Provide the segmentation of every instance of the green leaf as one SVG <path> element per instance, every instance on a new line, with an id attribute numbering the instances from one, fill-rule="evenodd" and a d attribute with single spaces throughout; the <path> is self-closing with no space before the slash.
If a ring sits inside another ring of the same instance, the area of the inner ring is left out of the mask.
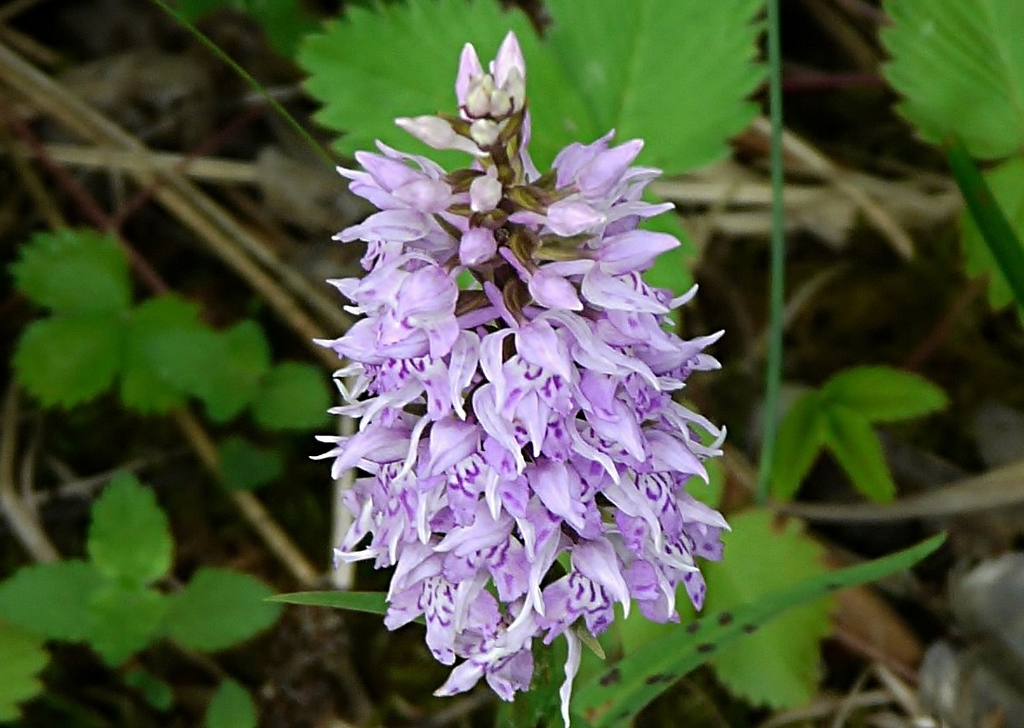
<path id="1" fill-rule="evenodd" d="M 842 405 L 832 405 L 827 408 L 825 438 L 826 444 L 849 477 L 855 488 L 865 496 L 879 502 L 888 502 L 894 498 L 896 490 L 886 462 L 881 443 L 869 421 L 862 415 Z"/>
<path id="2" fill-rule="evenodd" d="M 708 2 L 704 0 L 634 0 L 625 13 L 620 0 L 549 0 L 546 4 L 554 20 L 546 38 L 571 80 L 573 90 L 584 97 L 589 117 L 579 138 L 586 140 L 615 128 L 619 139 L 643 138 L 646 144 L 641 160 L 672 173 L 693 169 L 725 157 L 728 153 L 727 140 L 744 129 L 756 116 L 758 106 L 747 99 L 765 79 L 764 66 L 756 62 L 762 23 L 755 20 L 762 8 L 763 0 L 735 0 L 731 2 Z M 541 108 L 549 102 L 546 94 L 534 93 L 534 107 Z M 532 58 L 525 55 L 529 75 Z"/>
<path id="3" fill-rule="evenodd" d="M 832 377 L 822 388 L 820 393 L 827 409 L 834 403 L 857 413 L 869 421 L 874 423 L 898 421 L 922 416 L 943 408 L 948 401 L 942 389 L 916 374 L 882 366 L 863 366 L 844 370 Z"/>
<path id="4" fill-rule="evenodd" d="M 394 118 L 456 110 L 453 87 L 460 51 L 466 42 L 474 43 L 484 63 L 492 57 L 505 34 L 512 28 L 517 34 L 528 59 L 528 83 L 533 84 L 550 71 L 553 60 L 548 56 L 542 61 L 537 38 L 527 18 L 519 11 L 504 12 L 496 0 L 442 0 L 427 2 L 420 1 L 390 5 L 379 5 L 372 10 L 349 6 L 344 18 L 326 23 L 322 34 L 308 36 L 299 49 L 297 61 L 309 75 L 305 88 L 324 105 L 315 117 L 323 126 L 345 134 L 335 141 L 335 148 L 346 157 L 358 150 L 373 149 L 376 139 L 401 149 L 429 156 L 443 164 L 467 167 L 470 159 L 464 154 L 431 150 L 395 126 Z M 534 137 L 539 143 L 544 135 L 536 131 L 549 126 L 534 118 Z M 534 155 L 538 159 L 553 160 L 553 150 L 549 149 L 546 155 Z M 535 87 L 530 97 L 542 98 L 540 90 Z M 556 88 L 566 88 L 564 78 Z M 565 119 L 570 124 L 579 114 Z M 554 109 L 545 112 L 549 119 Z"/>
<path id="5" fill-rule="evenodd" d="M 905 99 L 896 108 L 911 122 L 917 126 L 922 137 L 933 143 L 940 143 L 948 135 L 960 136 L 973 156 L 985 158 L 1003 157 L 1024 147 L 1024 46 L 1020 43 L 1019 30 L 1024 24 L 1024 5 L 1016 0 L 888 0 L 883 5 L 893 23 L 881 31 L 881 39 L 892 59 L 884 70 L 885 77 Z"/>
<path id="6" fill-rule="evenodd" d="M 266 585 L 250 575 L 214 568 L 200 568 L 181 592 L 173 595 L 165 624 L 167 636 L 186 647 L 208 651 L 221 650 L 248 639 L 273 624 L 280 612 L 280 606 L 266 601 L 273 593 Z"/>
<path id="7" fill-rule="evenodd" d="M 782 591 L 772 593 L 731 611 L 708 616 L 683 628 L 675 629 L 670 636 L 635 652 L 615 663 L 593 679 L 577 687 L 572 702 L 573 712 L 595 728 L 609 728 L 625 724 L 678 679 L 742 636 L 755 632 L 789 609 L 812 602 L 836 590 L 869 582 L 910 567 L 935 550 L 945 539 L 940 534 L 914 547 L 878 560 L 808 579 Z"/>
<path id="8" fill-rule="evenodd" d="M 155 590 L 128 586 L 110 581 L 94 593 L 88 603 L 89 623 L 87 641 L 109 666 L 119 666 L 134 654 L 146 648 L 158 635 L 161 624 L 168 607 L 168 598 Z"/>
<path id="9" fill-rule="evenodd" d="M 0 654 L 3 658 L 0 662 L 0 722 L 15 721 L 19 716 L 18 705 L 42 692 L 44 685 L 36 678 L 49 661 L 49 656 L 40 639 L 0 619 Z"/>
<path id="10" fill-rule="evenodd" d="M 173 544 L 166 515 L 160 507 L 152 490 L 142 486 L 132 474 L 123 472 L 116 475 L 93 506 L 87 546 L 90 557 L 98 570 L 111 579 L 130 586 L 145 586 L 164 576 L 170 569 L 173 551 Z"/>
<path id="11" fill-rule="evenodd" d="M 174 700 L 173 691 L 169 683 L 163 680 L 147 670 L 139 668 L 132 668 L 124 676 L 125 684 L 138 690 L 149 705 L 159 711 L 167 711 L 173 706 Z"/>
<path id="12" fill-rule="evenodd" d="M 299 430 L 312 429 L 325 424 L 328 418 L 326 412 L 331 405 L 331 398 L 322 373 L 316 366 L 298 362 L 283 362 L 270 371 L 251 406 L 254 419 L 260 426 L 270 429 L 292 429 Z"/>
<path id="13" fill-rule="evenodd" d="M 52 232 L 35 233 L 28 244 L 21 247 L 19 260 L 10 267 L 17 287 L 36 304 L 54 311 L 73 314 L 116 313 L 125 311 L 131 303 L 131 290 L 126 257 L 114 237 L 93 230 L 62 229 Z"/>
<path id="14" fill-rule="evenodd" d="M 516 693 L 513 702 L 499 702 L 496 728 L 534 728 L 539 725 L 560 725 L 561 717 L 553 718 L 546 724 L 540 722 L 548 715 L 559 716 L 559 690 L 564 678 L 564 666 L 566 658 L 566 640 L 559 639 L 548 645 L 542 645 L 538 639 L 533 645 L 534 671 L 530 690 Z"/>
<path id="15" fill-rule="evenodd" d="M 188 376 L 201 358 L 191 349 L 174 349 L 175 342 L 186 340 L 204 328 L 198 319 L 196 306 L 178 297 L 169 295 L 147 300 L 132 313 L 128 328 L 125 365 L 121 387 L 122 400 L 125 405 L 140 412 L 164 412 L 183 403 L 185 398 L 183 389 L 173 383 Z"/>
<path id="16" fill-rule="evenodd" d="M 688 265 L 695 256 L 695 249 L 692 241 L 675 212 L 671 211 L 649 219 L 642 225 L 643 229 L 669 234 L 681 241 L 681 245 L 658 256 L 650 270 L 644 274 L 644 278 L 650 285 L 661 288 L 667 288 L 677 295 L 682 295 L 692 287 L 694 282 Z"/>
<path id="17" fill-rule="evenodd" d="M 266 34 L 268 40 L 276 51 L 287 58 L 292 58 L 296 53 L 301 40 L 318 28 L 318 21 L 308 13 L 300 0 L 244 0 L 244 5 L 249 14 L 258 21 Z"/>
<path id="18" fill-rule="evenodd" d="M 17 381 L 45 406 L 69 407 L 94 398 L 110 387 L 120 365 L 123 327 L 118 314 L 100 313 L 84 315 L 58 315 L 31 323 L 24 331 L 19 339 L 13 360 Z"/>
<path id="19" fill-rule="evenodd" d="M 383 615 L 387 609 L 386 595 L 382 592 L 321 591 L 309 591 L 275 595 L 268 598 L 268 601 L 301 605 L 330 607 L 368 613 Z"/>
<path id="20" fill-rule="evenodd" d="M 642 159 L 676 173 L 725 157 L 728 138 L 742 130 L 756 115 L 756 105 L 746 101 L 764 78 L 764 68 L 755 62 L 760 25 L 753 19 L 763 3 L 758 0 L 708 4 L 702 0 L 641 0 L 624 13 L 618 0 L 595 0 L 583 4 L 570 0 L 554 0 L 546 5 L 554 21 L 542 45 L 527 20 L 518 12 L 503 13 L 493 0 L 419 1 L 369 10 L 351 8 L 344 20 L 328 23 L 323 34 L 309 37 L 299 51 L 298 62 L 310 75 L 306 89 L 324 104 L 316 118 L 327 127 L 345 134 L 334 145 L 344 155 L 371 148 L 376 138 L 399 148 L 427 154 L 444 164 L 466 165 L 465 156 L 428 150 L 394 127 L 393 118 L 455 110 L 452 85 L 462 44 L 472 41 L 485 64 L 509 29 L 515 30 L 525 55 L 533 131 L 530 151 L 541 170 L 547 167 L 561 148 L 574 141 L 590 142 L 615 128 L 621 140 L 640 136 L 648 141 Z"/>
<path id="21" fill-rule="evenodd" d="M 180 20 L 192 22 L 215 10 L 228 7 L 245 12 L 260 24 L 273 48 L 282 55 L 289 58 L 293 57 L 299 42 L 303 37 L 316 29 L 318 23 L 306 10 L 301 0 L 177 0 L 175 14 Z"/>
<path id="22" fill-rule="evenodd" d="M 779 500 L 790 500 L 797 492 L 803 479 L 811 468 L 825 442 L 825 421 L 819 392 L 809 391 L 796 398 L 786 412 L 780 425 L 776 445 L 772 478 L 772 495 Z"/>
<path id="23" fill-rule="evenodd" d="M 719 678 L 731 691 L 752 703 L 777 708 L 793 707 L 807 702 L 816 692 L 819 641 L 829 633 L 829 600 L 820 600 L 792 610 L 747 638 L 718 651 L 710 661 Z M 727 557 L 723 562 L 701 565 L 708 585 L 704 612 L 725 612 L 824 573 L 820 548 L 802 533 L 796 521 L 789 521 L 781 531 L 773 526 L 774 513 L 753 509 L 731 518 L 732 531 L 723 535 Z M 632 615 L 620 625 L 620 633 L 627 656 L 642 647 L 669 639 L 681 628 L 677 625 L 651 623 L 640 615 Z M 679 588 L 676 601 L 680 606 L 690 604 L 685 589 Z M 786 564 L 785 569 L 764 569 L 764 563 Z M 682 621 L 687 622 L 687 614 L 681 610 Z"/>
<path id="24" fill-rule="evenodd" d="M 284 471 L 284 461 L 279 451 L 274 449 L 260 448 L 241 437 L 233 436 L 224 440 L 218 448 L 220 474 L 224 483 L 229 489 L 252 490 L 261 487 L 279 478 Z"/>
<path id="25" fill-rule="evenodd" d="M 719 678 L 731 691 L 753 703 L 778 709 L 795 707 L 809 702 L 817 691 L 820 640 L 829 634 L 832 600 L 825 598 L 794 608 L 748 637 L 721 650 L 710 661 Z M 819 577 L 827 572 L 822 563 L 822 549 L 802 533 L 797 521 L 789 520 L 781 531 L 773 527 L 774 513 L 755 509 L 730 518 L 731 532 L 723 534 L 727 558 L 704 568 L 708 595 L 705 607 L 709 612 L 726 611 L 755 601 L 798 583 Z M 764 564 L 784 564 L 786 568 L 766 569 Z"/>
<path id="26" fill-rule="evenodd" d="M 218 422 L 225 422 L 238 415 L 254 398 L 271 365 L 269 345 L 261 328 L 256 322 L 247 320 L 219 335 L 215 358 L 193 391 L 205 402 L 207 416 Z"/>
<path id="27" fill-rule="evenodd" d="M 208 706 L 204 724 L 205 728 L 255 728 L 257 724 L 256 710 L 250 695 L 243 687 L 233 680 L 225 680 L 221 684 Z"/>
<path id="28" fill-rule="evenodd" d="M 91 564 L 75 560 L 29 566 L 21 569 L 0 585 L 0 616 L 16 627 L 47 639 L 74 641 L 84 640 L 88 633 L 88 615 L 86 606 L 89 600 L 106 582 L 102 574 Z"/>
<path id="29" fill-rule="evenodd" d="M 988 275 L 988 296 L 990 304 L 996 309 L 1003 308 L 1014 301 L 1014 292 L 1001 266 L 997 262 L 974 218 L 966 209 L 962 215 L 961 239 L 966 255 L 966 268 L 969 275 Z M 1012 229 L 1016 234 L 1014 243 L 1019 247 L 1024 236 L 1024 157 L 1014 156 L 1001 164 L 982 173 L 982 177 L 990 190 L 995 202 L 1002 211 Z M 1018 305 L 1024 306 L 1024 301 Z"/>

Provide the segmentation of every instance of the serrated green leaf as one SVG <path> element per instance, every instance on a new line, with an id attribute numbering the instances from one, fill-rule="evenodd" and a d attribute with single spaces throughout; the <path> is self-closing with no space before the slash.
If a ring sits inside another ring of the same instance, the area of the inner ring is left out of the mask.
<path id="1" fill-rule="evenodd" d="M 261 426 L 270 429 L 311 429 L 323 425 L 327 420 L 326 410 L 331 406 L 330 394 L 323 375 L 317 367 L 299 362 L 284 362 L 273 368 L 263 382 L 261 388 L 252 404 L 253 419 Z"/>
<path id="2" fill-rule="evenodd" d="M 834 403 L 852 410 L 871 422 L 877 423 L 904 420 L 929 414 L 944 407 L 948 400 L 942 389 L 916 374 L 882 366 L 862 366 L 843 370 L 827 381 L 819 393 L 827 407 Z"/>
<path id="3" fill-rule="evenodd" d="M 107 581 L 92 564 L 74 560 L 26 566 L 0 585 L 0 616 L 18 628 L 48 639 L 78 641 L 86 638 L 88 630 L 87 602 Z"/>
<path id="4" fill-rule="evenodd" d="M 20 258 L 10 267 L 16 286 L 35 303 L 56 312 L 75 314 L 116 313 L 125 311 L 131 303 L 131 290 L 126 257 L 116 240 L 112 236 L 88 229 L 62 229 L 52 232 L 37 232 L 20 250 Z"/>
<path id="5" fill-rule="evenodd" d="M 284 468 L 284 461 L 279 451 L 272 449 L 258 447 L 241 437 L 233 436 L 224 440 L 218 448 L 219 458 L 219 469 L 224 485 L 231 489 L 251 490 L 264 486 L 280 477 Z"/>
<path id="6" fill-rule="evenodd" d="M 185 337 L 204 328 L 199 321 L 196 306 L 178 297 L 169 295 L 150 299 L 136 308 L 129 320 L 121 394 L 124 405 L 142 413 L 164 412 L 185 402 L 185 391 L 170 380 L 179 379 L 191 366 L 196 366 L 194 352 L 187 350 L 174 351 L 173 344 L 175 338 Z"/>
<path id="7" fill-rule="evenodd" d="M 875 501 L 888 502 L 894 498 L 896 489 L 887 465 L 881 443 L 870 422 L 860 414 L 844 406 L 833 404 L 826 408 L 825 442 L 858 491 Z"/>
<path id="8" fill-rule="evenodd" d="M 180 391 L 197 396 L 207 388 L 207 378 L 222 365 L 223 346 L 217 333 L 211 329 L 190 324 L 169 326 L 165 331 L 153 331 L 145 349 L 148 367 L 159 379 Z"/>
<path id="9" fill-rule="evenodd" d="M 712 614 L 684 628 L 677 628 L 668 636 L 617 661 L 600 674 L 575 689 L 572 705 L 573 713 L 593 728 L 611 728 L 624 725 L 679 678 L 743 636 L 758 631 L 787 610 L 816 600 L 839 589 L 870 582 L 911 566 L 935 550 L 945 539 L 940 534 L 912 548 L 875 561 L 812 578 L 784 590 L 760 597 L 754 602 L 724 613 Z M 757 554 L 757 562 L 763 565 L 762 556 Z"/>
<path id="10" fill-rule="evenodd" d="M 679 247 L 661 254 L 656 259 L 651 269 L 644 274 L 644 278 L 650 285 L 661 288 L 667 288 L 677 295 L 681 295 L 690 289 L 694 282 L 689 267 L 695 252 L 691 239 L 675 213 L 671 211 L 649 219 L 641 226 L 645 229 L 669 234 L 681 241 Z"/>
<path id="11" fill-rule="evenodd" d="M 160 711 L 167 711 L 173 706 L 174 698 L 173 691 L 169 683 L 144 669 L 134 668 L 125 673 L 124 678 L 125 684 L 138 690 L 149 705 Z"/>
<path id="12" fill-rule="evenodd" d="M 969 275 L 988 275 L 988 299 L 993 308 L 998 309 L 1005 307 L 1014 301 L 1013 291 L 980 231 L 972 216 L 965 210 L 962 216 L 961 239 L 966 255 L 966 269 Z M 1024 157 L 1015 156 L 993 168 L 985 171 L 981 174 L 1011 226 L 1016 231 L 1018 240 L 1024 239 Z"/>
<path id="13" fill-rule="evenodd" d="M 586 141 L 615 128 L 619 139 L 644 138 L 645 147 L 641 160 L 672 173 L 693 169 L 727 156 L 727 140 L 744 129 L 757 115 L 757 105 L 747 100 L 765 78 L 765 68 L 756 62 L 762 25 L 754 20 L 764 4 L 761 0 L 735 0 L 731 2 L 708 2 L 704 0 L 635 0 L 624 13 L 621 0 L 591 0 L 583 5 L 576 0 L 550 0 L 546 4 L 554 20 L 546 38 L 576 90 L 584 97 L 589 118 L 581 138 Z M 535 108 L 548 103 L 548 95 L 534 94 Z M 526 55 L 528 72 L 532 58 Z"/>
<path id="14" fill-rule="evenodd" d="M 753 703 L 778 709 L 795 707 L 809 702 L 817 691 L 820 640 L 830 632 L 831 599 L 823 598 L 791 610 L 747 638 L 721 650 L 709 661 L 719 678 L 730 690 Z M 773 526 L 774 513 L 755 509 L 730 518 L 731 532 L 723 534 L 727 557 L 722 562 L 710 564 L 704 569 L 708 593 L 705 609 L 709 612 L 727 611 L 826 573 L 822 560 L 822 549 L 803 534 L 797 522 L 791 520 L 780 530 Z M 766 569 L 764 564 L 784 564 L 786 568 Z"/>
<path id="15" fill-rule="evenodd" d="M 215 421 L 224 422 L 238 415 L 252 400 L 258 391 L 262 381 L 270 369 L 271 362 L 269 345 L 261 328 L 255 321 L 244 321 L 219 335 L 215 361 L 208 369 L 195 391 L 205 404 L 207 415 Z"/>
<path id="16" fill-rule="evenodd" d="M 624 14 L 618 0 L 601 0 L 584 4 L 567 0 L 555 0 L 547 5 L 554 22 L 541 45 L 528 21 L 518 12 L 504 13 L 492 0 L 415 2 L 370 11 L 352 8 L 345 19 L 328 24 L 324 33 L 307 38 L 297 59 L 310 76 L 306 88 L 325 105 L 316 118 L 330 129 L 347 132 L 335 145 L 345 155 L 371 147 L 376 138 L 399 148 L 426 154 L 445 164 L 467 165 L 463 156 L 426 150 L 394 127 L 393 118 L 455 110 L 452 89 L 459 51 L 466 41 L 474 43 L 482 60 L 490 59 L 508 29 L 516 31 L 526 59 L 533 132 L 530 153 L 543 170 L 561 148 L 574 141 L 589 142 L 616 128 L 620 138 L 643 137 L 648 141 L 642 159 L 674 172 L 705 164 L 727 154 L 726 140 L 753 120 L 757 106 L 746 100 L 765 76 L 763 67 L 755 63 L 760 25 L 753 20 L 762 2 L 707 3 L 700 0 L 644 0 Z"/>
<path id="17" fill-rule="evenodd" d="M 276 51 L 287 58 L 293 57 L 299 42 L 302 38 L 316 29 L 318 23 L 306 10 L 301 0 L 179 0 L 175 4 L 176 14 L 181 20 L 189 22 L 197 20 L 215 10 L 230 8 L 245 12 L 258 22 L 265 32 L 267 39 Z"/>
<path id="18" fill-rule="evenodd" d="M 249 694 L 243 687 L 233 680 L 225 680 L 218 688 L 207 709 L 204 724 L 205 728 L 255 728 L 257 723 L 255 706 Z"/>
<path id="19" fill-rule="evenodd" d="M 42 640 L 0 619 L 0 653 L 3 657 L 0 661 L 0 722 L 13 721 L 19 717 L 18 705 L 42 692 L 43 686 L 37 677 L 49 661 L 49 655 L 43 645 Z"/>
<path id="20" fill-rule="evenodd" d="M 265 600 L 273 594 L 266 585 L 250 575 L 214 568 L 199 569 L 183 590 L 172 597 L 165 625 L 167 636 L 187 647 L 208 651 L 221 650 L 248 639 L 273 624 L 279 615 L 280 607 Z"/>
<path id="21" fill-rule="evenodd" d="M 345 134 L 336 140 L 335 149 L 349 157 L 357 150 L 372 149 L 377 138 L 390 145 L 419 153 L 428 153 L 440 162 L 466 166 L 466 156 L 450 153 L 439 155 L 394 126 L 394 118 L 454 110 L 456 103 L 452 88 L 462 44 L 474 41 L 482 52 L 493 52 L 510 26 L 528 37 L 535 35 L 521 12 L 504 13 L 495 0 L 444 0 L 378 6 L 372 10 L 350 7 L 343 18 L 326 23 L 323 33 L 306 37 L 296 59 L 309 76 L 305 88 L 324 105 L 315 117 L 322 125 Z"/>
<path id="22" fill-rule="evenodd" d="M 948 135 L 954 134 L 962 138 L 973 156 L 988 158 L 1001 157 L 1022 149 L 1024 141 L 1024 49 L 1019 38 L 1019 28 L 1024 26 L 1024 5 L 1016 0 L 886 0 L 883 5 L 893 23 L 882 30 L 881 38 L 892 59 L 884 69 L 885 77 L 904 98 L 897 108 L 929 142 L 939 143 Z"/>
<path id="23" fill-rule="evenodd" d="M 244 6 L 248 13 L 259 22 L 273 48 L 282 55 L 288 58 L 294 57 L 300 42 L 303 38 L 317 29 L 318 25 L 317 20 L 308 13 L 300 0 L 244 0 Z"/>
<path id="24" fill-rule="evenodd" d="M 145 586 L 164 576 L 171 566 L 173 544 L 166 515 L 160 507 L 152 490 L 142 486 L 133 474 L 121 472 L 114 477 L 93 506 L 87 548 L 93 563 L 99 571 L 111 579 L 130 586 Z"/>
<path id="25" fill-rule="evenodd" d="M 158 635 L 161 624 L 168 607 L 168 598 L 155 590 L 128 586 L 114 582 L 109 582 L 93 594 L 88 603 L 89 623 L 87 641 L 109 666 L 118 666 L 134 654 L 146 648 Z"/>
<path id="26" fill-rule="evenodd" d="M 786 412 L 779 428 L 772 469 L 772 495 L 779 500 L 789 500 L 795 495 L 825 442 L 825 424 L 819 392 L 809 391 L 804 393 L 794 400 Z"/>
<path id="27" fill-rule="evenodd" d="M 13 361 L 17 382 L 45 406 L 71 407 L 100 395 L 110 387 L 120 366 L 123 337 L 123 325 L 118 314 L 99 313 L 78 316 L 65 314 L 35 321 L 28 325 L 19 338 Z"/>

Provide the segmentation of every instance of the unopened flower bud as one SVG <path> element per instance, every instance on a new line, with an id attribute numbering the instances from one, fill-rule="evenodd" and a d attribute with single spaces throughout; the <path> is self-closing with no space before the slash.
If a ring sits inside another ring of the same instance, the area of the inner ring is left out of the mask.
<path id="1" fill-rule="evenodd" d="M 513 110 L 513 106 L 512 99 L 508 92 L 502 89 L 496 89 L 491 97 L 490 110 L 490 116 L 496 119 L 501 119 L 510 115 Z"/>
<path id="2" fill-rule="evenodd" d="M 395 124 L 408 133 L 433 148 L 441 150 L 451 149 L 465 152 L 478 156 L 482 154 L 481 150 L 470 140 L 457 134 L 451 124 L 440 117 L 426 115 L 413 118 L 397 118 Z"/>
<path id="3" fill-rule="evenodd" d="M 485 228 L 471 228 L 468 232 L 464 233 L 461 239 L 459 247 L 459 257 L 462 264 L 469 267 L 477 266 L 493 257 L 498 249 L 493 232 Z"/>
<path id="4" fill-rule="evenodd" d="M 524 107 L 526 94 L 525 82 L 525 78 L 518 68 L 514 68 L 510 70 L 507 80 L 502 87 L 512 101 L 512 112 L 518 112 Z"/>
<path id="5" fill-rule="evenodd" d="M 483 118 L 473 121 L 470 127 L 470 134 L 474 142 L 482 148 L 489 147 L 495 143 L 504 125 L 500 124 L 488 118 Z"/>
<path id="6" fill-rule="evenodd" d="M 491 102 L 491 96 L 494 90 L 494 80 L 488 73 L 471 81 L 464 106 L 464 112 L 471 119 L 478 119 L 484 117 L 490 112 Z"/>
<path id="7" fill-rule="evenodd" d="M 502 198 L 503 188 L 501 182 L 491 173 L 477 178 L 471 183 L 469 192 L 470 198 L 470 206 L 473 212 L 484 213 L 494 210 Z"/>

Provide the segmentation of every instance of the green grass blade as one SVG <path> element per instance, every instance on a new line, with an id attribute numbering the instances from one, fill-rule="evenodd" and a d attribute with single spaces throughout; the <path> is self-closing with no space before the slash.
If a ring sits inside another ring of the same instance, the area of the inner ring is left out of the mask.
<path id="1" fill-rule="evenodd" d="M 309 145 L 312 150 L 332 168 L 336 165 L 336 161 L 288 111 L 248 72 L 191 22 L 162 0 L 151 0 L 156 4 L 227 65 L 267 102 L 270 107 Z"/>
<path id="2" fill-rule="evenodd" d="M 772 226 L 769 305 L 770 313 L 770 327 L 767 351 L 766 382 L 759 476 L 756 499 L 760 505 L 767 501 L 770 486 L 778 424 L 775 416 L 781 387 L 782 366 L 785 253 L 785 231 L 783 194 L 782 103 L 781 74 L 781 36 L 779 13 L 779 0 L 767 0 L 767 19 L 771 137 Z"/>
<path id="3" fill-rule="evenodd" d="M 1024 248 L 1003 211 L 994 197 L 963 141 L 957 135 L 945 139 L 944 147 L 948 162 L 965 200 L 970 213 L 978 227 L 987 246 L 1009 285 L 1018 304 L 1024 308 Z"/>
<path id="4" fill-rule="evenodd" d="M 938 535 L 913 547 L 881 559 L 820 576 L 736 610 L 709 616 L 678 629 L 672 637 L 636 651 L 578 689 L 573 701 L 573 712 L 593 728 L 610 728 L 625 725 L 647 705 L 678 679 L 704 662 L 724 645 L 759 628 L 788 609 L 814 600 L 837 590 L 873 581 L 911 566 L 938 548 L 946 536 Z"/>
<path id="5" fill-rule="evenodd" d="M 384 592 L 317 591 L 309 591 L 276 595 L 268 598 L 268 601 L 272 601 L 300 605 L 331 607 L 382 615 L 388 609 Z"/>

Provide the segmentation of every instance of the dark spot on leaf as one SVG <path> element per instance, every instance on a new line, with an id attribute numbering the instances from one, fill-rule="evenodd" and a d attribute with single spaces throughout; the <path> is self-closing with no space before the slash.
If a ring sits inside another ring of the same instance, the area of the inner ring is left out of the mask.
<path id="1" fill-rule="evenodd" d="M 600 685 L 604 687 L 617 683 L 621 681 L 621 674 L 618 668 L 613 668 L 612 670 L 602 676 L 599 681 Z"/>
<path id="2" fill-rule="evenodd" d="M 656 673 L 649 676 L 645 679 L 645 684 L 652 685 L 674 681 L 674 677 L 672 675 L 663 673 Z"/>
<path id="3" fill-rule="evenodd" d="M 751 634 L 757 631 L 758 626 L 754 624 L 747 624 L 742 627 L 744 633 Z"/>
<path id="4" fill-rule="evenodd" d="M 695 621 L 687 625 L 686 629 L 687 633 L 691 634 L 695 634 L 700 628 L 701 624 L 699 621 Z"/>
<path id="5" fill-rule="evenodd" d="M 718 617 L 718 625 L 725 626 L 729 624 L 733 621 L 734 617 L 731 613 L 727 612 L 722 612 Z"/>
<path id="6" fill-rule="evenodd" d="M 614 716 L 614 720 L 616 723 L 620 723 L 633 716 L 633 711 L 625 710 L 620 712 Z"/>
<path id="7" fill-rule="evenodd" d="M 709 653 L 715 650 L 716 646 L 714 643 L 700 643 L 696 648 L 698 653 L 705 654 Z"/>
<path id="8" fill-rule="evenodd" d="M 826 584 L 826 590 L 830 592 L 837 591 L 843 588 L 841 584 L 833 582 Z"/>

